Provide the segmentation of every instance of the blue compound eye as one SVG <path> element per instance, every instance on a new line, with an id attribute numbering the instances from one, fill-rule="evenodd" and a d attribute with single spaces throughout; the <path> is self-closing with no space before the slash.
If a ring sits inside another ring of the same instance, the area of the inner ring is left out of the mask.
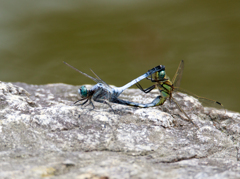
<path id="1" fill-rule="evenodd" d="M 160 73 L 159 71 L 159 78 L 162 79 L 165 77 L 165 71 L 161 71 Z"/>
<path id="2" fill-rule="evenodd" d="M 81 86 L 78 90 L 78 92 L 81 96 L 82 97 L 87 97 L 88 92 L 86 86 Z"/>

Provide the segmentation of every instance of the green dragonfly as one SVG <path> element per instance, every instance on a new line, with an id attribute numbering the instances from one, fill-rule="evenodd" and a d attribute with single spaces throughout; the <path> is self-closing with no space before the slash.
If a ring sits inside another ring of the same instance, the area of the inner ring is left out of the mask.
<path id="1" fill-rule="evenodd" d="M 165 71 L 165 66 L 161 65 L 155 67 L 150 70 L 142 75 L 123 86 L 121 87 L 111 87 L 105 82 L 95 73 L 91 70 L 92 72 L 96 77 L 97 78 L 91 77 L 91 76 L 87 74 L 82 72 L 74 67 L 65 62 L 62 63 L 64 63 L 73 69 L 84 75 L 89 78 L 96 82 L 97 84 L 92 87 L 92 88 L 88 90 L 84 85 L 79 88 L 78 92 L 82 98 L 74 103 L 75 104 L 76 104 L 81 101 L 85 101 L 82 103 L 77 105 L 82 105 L 87 104 L 87 105 L 91 104 L 94 110 L 94 108 L 95 108 L 92 102 L 92 100 L 93 100 L 100 103 L 106 104 L 114 111 L 108 101 L 114 103 L 138 107 L 142 107 L 144 108 L 154 106 L 158 103 L 159 97 L 158 97 L 152 101 L 154 102 L 147 104 L 142 104 L 134 102 L 123 100 L 118 98 L 121 93 L 126 89 L 137 83 L 143 79 L 153 74 L 153 73 Z M 86 103 L 89 102 L 88 104 Z"/>
<path id="2" fill-rule="evenodd" d="M 165 71 L 161 71 L 154 73 L 154 76 L 151 75 L 151 78 L 146 77 L 148 78 L 145 79 L 152 80 L 150 81 L 155 82 L 155 84 L 145 89 L 143 89 L 141 85 L 138 82 L 136 85 L 139 89 L 145 93 L 148 93 L 156 87 L 159 91 L 161 95 L 157 97 L 159 97 L 158 103 L 152 104 L 155 106 L 163 105 L 165 101 L 169 98 L 170 101 L 172 99 L 176 104 L 182 113 L 184 113 L 184 114 L 191 123 L 193 123 L 191 119 L 189 117 L 172 96 L 172 92 L 183 91 L 181 92 L 187 93 L 189 93 L 179 88 L 183 72 L 184 66 L 184 61 L 182 60 L 179 65 L 177 70 L 171 82 L 169 78 L 166 74 Z M 223 106 L 220 102 L 195 95 L 190 93 L 190 95 L 194 96 L 196 98 L 201 101 L 204 101 L 209 104 L 215 104 L 223 108 L 225 108 Z"/>

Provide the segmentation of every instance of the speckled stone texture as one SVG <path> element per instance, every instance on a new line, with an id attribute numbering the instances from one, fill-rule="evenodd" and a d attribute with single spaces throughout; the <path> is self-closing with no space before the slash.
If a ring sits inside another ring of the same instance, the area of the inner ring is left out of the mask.
<path id="1" fill-rule="evenodd" d="M 240 178 L 240 114 L 235 112 L 221 110 L 209 108 L 205 108 L 193 97 L 180 93 L 174 95 L 179 104 L 192 120 L 195 125 L 191 124 L 173 102 L 167 101 L 164 106 L 144 109 L 127 106 L 112 104 L 115 113 L 106 105 L 94 103 L 96 107 L 93 111 L 90 106 L 84 107 L 72 105 L 79 97 L 77 93 L 78 87 L 64 84 L 32 85 L 21 83 L 10 83 L 0 82 L 0 178 L 40 178 L 44 177 L 55 178 L 101 179 L 114 178 L 165 178 L 203 179 L 210 178 Z M 151 102 L 158 94 L 157 90 L 150 94 L 145 94 L 136 89 L 128 89 L 119 97 L 128 100 L 143 103 Z"/>

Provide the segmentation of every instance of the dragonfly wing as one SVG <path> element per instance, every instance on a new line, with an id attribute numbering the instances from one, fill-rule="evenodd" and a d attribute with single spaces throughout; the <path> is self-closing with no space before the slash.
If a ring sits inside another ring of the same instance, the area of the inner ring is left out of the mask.
<path id="1" fill-rule="evenodd" d="M 175 91 L 177 91 L 180 85 L 181 80 L 184 68 L 184 62 L 182 59 L 175 74 L 172 80 L 172 82 L 175 88 L 176 88 Z"/>
<path id="2" fill-rule="evenodd" d="M 174 98 L 172 98 L 172 99 L 178 107 L 181 112 L 187 117 L 188 121 L 189 121 L 194 125 L 197 127 L 199 127 L 193 123 L 193 122 L 185 112 L 180 106 Z"/>
<path id="3" fill-rule="evenodd" d="M 82 72 L 76 68 L 67 63 L 63 61 L 63 63 L 64 63 L 68 66 L 82 74 L 91 79 L 97 83 L 99 82 L 99 79 L 94 78 L 87 74 L 83 72 Z"/>
<path id="4" fill-rule="evenodd" d="M 108 92 L 107 93 L 107 98 L 109 102 L 110 100 L 112 95 L 110 94 L 112 94 L 111 91 L 112 91 L 110 86 L 104 81 L 91 69 L 90 69 L 94 75 L 98 78 L 97 81 L 98 79 L 98 83 L 102 83 L 106 88 Z"/>
<path id="5" fill-rule="evenodd" d="M 97 79 L 99 84 L 100 83 L 101 83 L 105 85 L 106 87 L 111 88 L 108 84 L 104 81 L 91 69 L 90 69 L 94 75 L 99 79 Z"/>
<path id="6" fill-rule="evenodd" d="M 176 89 L 180 92 L 193 96 L 193 97 L 198 99 L 201 103 L 203 103 L 204 106 L 214 107 L 222 109 L 224 109 L 224 108 L 223 104 L 215 100 L 214 100 L 204 97 L 199 96 L 193 93 L 181 88 Z"/>

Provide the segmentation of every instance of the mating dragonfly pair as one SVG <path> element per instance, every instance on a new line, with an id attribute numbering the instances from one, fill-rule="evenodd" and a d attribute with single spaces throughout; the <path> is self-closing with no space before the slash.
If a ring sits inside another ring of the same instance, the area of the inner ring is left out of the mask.
<path id="1" fill-rule="evenodd" d="M 79 105 L 83 105 L 88 102 L 92 105 L 93 109 L 95 108 L 92 100 L 102 103 L 106 104 L 114 111 L 110 104 L 107 102 L 118 103 L 116 104 L 126 105 L 144 108 L 152 107 L 156 106 L 163 105 L 167 99 L 172 100 L 176 103 L 181 112 L 183 112 L 190 122 L 192 122 L 191 120 L 172 96 L 172 92 L 179 90 L 180 83 L 182 76 L 184 65 L 184 61 L 182 60 L 179 65 L 177 70 L 171 82 L 167 76 L 165 70 L 165 66 L 160 65 L 150 70 L 146 73 L 135 79 L 125 85 L 121 87 L 116 87 L 112 88 L 105 82 L 95 73 L 91 70 L 96 77 L 96 78 L 90 76 L 84 73 L 65 62 L 64 63 L 70 67 L 77 71 L 96 82 L 97 84 L 92 87 L 89 91 L 85 86 L 81 86 L 78 91 L 81 97 L 82 98 L 74 103 L 75 104 L 81 101 L 85 101 Z M 145 93 L 149 93 L 151 91 L 155 88 L 159 89 L 160 95 L 155 98 L 151 103 L 144 104 L 123 100 L 118 98 L 121 93 L 126 89 L 132 86 L 132 85 L 136 85 L 139 89 Z M 144 90 L 138 82 L 146 78 L 155 84 L 145 89 Z M 223 106 L 220 102 L 208 99 L 194 95 L 197 99 L 204 99 L 211 103 L 214 103 L 223 107 Z"/>

